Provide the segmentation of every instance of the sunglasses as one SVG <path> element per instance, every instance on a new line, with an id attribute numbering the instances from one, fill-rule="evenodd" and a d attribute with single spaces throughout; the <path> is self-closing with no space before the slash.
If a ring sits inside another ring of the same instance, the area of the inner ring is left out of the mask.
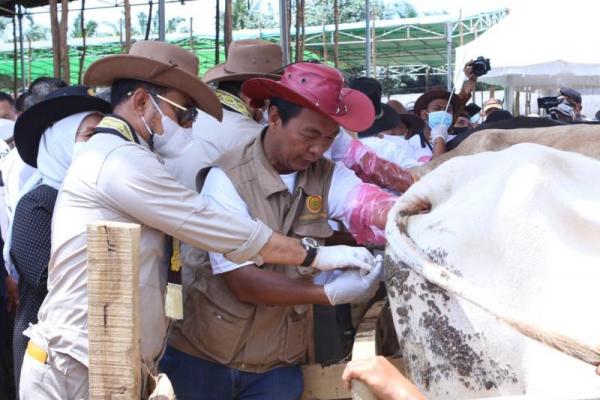
<path id="1" fill-rule="evenodd" d="M 158 99 L 167 103 L 174 107 L 178 122 L 179 125 L 183 126 L 194 123 L 198 115 L 198 111 L 195 106 L 191 106 L 185 107 L 161 95 L 156 93 L 151 94 Z"/>

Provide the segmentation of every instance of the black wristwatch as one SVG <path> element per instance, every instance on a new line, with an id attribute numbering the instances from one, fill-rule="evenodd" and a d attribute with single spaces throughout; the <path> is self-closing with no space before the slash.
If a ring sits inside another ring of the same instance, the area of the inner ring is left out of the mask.
<path id="1" fill-rule="evenodd" d="M 318 252 L 319 245 L 315 239 L 310 237 L 305 237 L 301 239 L 301 243 L 304 248 L 307 252 L 306 258 L 304 260 L 300 265 L 306 267 L 310 267 L 313 262 Z"/>

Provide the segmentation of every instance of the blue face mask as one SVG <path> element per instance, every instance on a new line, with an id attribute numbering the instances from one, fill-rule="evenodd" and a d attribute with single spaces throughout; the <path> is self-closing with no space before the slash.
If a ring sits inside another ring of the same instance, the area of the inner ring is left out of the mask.
<path id="1" fill-rule="evenodd" d="M 430 112 L 428 118 L 428 125 L 430 130 L 439 125 L 443 125 L 447 128 L 451 127 L 452 120 L 452 116 L 450 113 L 443 111 Z"/>

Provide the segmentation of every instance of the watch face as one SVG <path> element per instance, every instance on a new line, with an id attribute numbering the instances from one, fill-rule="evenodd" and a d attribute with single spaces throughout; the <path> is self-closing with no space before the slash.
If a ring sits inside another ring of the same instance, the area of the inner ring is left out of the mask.
<path id="1" fill-rule="evenodd" d="M 314 248 L 318 247 L 318 244 L 314 238 L 310 237 L 304 237 L 302 240 L 303 244 L 307 245 Z"/>

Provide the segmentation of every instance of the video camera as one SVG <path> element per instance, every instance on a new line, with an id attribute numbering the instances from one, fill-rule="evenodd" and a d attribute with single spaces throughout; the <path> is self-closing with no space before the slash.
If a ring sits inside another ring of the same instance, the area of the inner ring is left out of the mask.
<path id="1" fill-rule="evenodd" d="M 477 59 L 472 62 L 472 69 L 474 74 L 479 77 L 484 75 L 489 71 L 491 70 L 490 60 L 489 58 L 487 59 L 480 55 Z"/>
<path id="2" fill-rule="evenodd" d="M 550 109 L 558 106 L 563 100 L 562 95 L 561 97 L 555 96 L 547 96 L 545 97 L 541 97 L 537 99 L 537 104 L 539 109 L 545 109 L 549 114 Z"/>

